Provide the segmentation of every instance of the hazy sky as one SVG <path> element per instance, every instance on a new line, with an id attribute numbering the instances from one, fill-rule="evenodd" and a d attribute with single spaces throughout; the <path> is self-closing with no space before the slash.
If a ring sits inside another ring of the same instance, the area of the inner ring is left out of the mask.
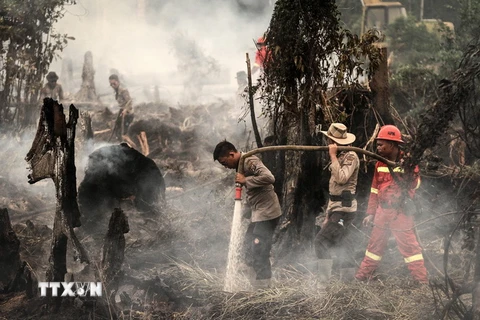
<path id="1" fill-rule="evenodd" d="M 128 79 L 130 84 L 166 86 L 180 82 L 181 74 L 177 68 L 178 61 L 172 49 L 172 41 L 179 36 L 185 36 L 191 38 L 205 54 L 217 60 L 222 68 L 226 85 L 235 86 L 235 76 L 237 71 L 245 69 L 245 53 L 249 52 L 252 62 L 254 57 L 255 49 L 253 39 L 257 39 L 267 29 L 273 9 L 272 4 L 261 14 L 241 12 L 234 1 L 208 0 L 167 0 L 159 3 L 158 8 L 147 7 L 145 11 L 138 8 L 138 1 L 132 0 L 115 1 L 111 0 L 78 0 L 75 5 L 67 6 L 65 16 L 56 26 L 56 32 L 65 33 L 75 38 L 60 55 L 72 59 L 75 72 L 74 79 L 80 83 L 83 56 L 87 50 L 92 51 L 96 73 L 95 80 L 99 94 L 109 89 L 107 79 L 112 68 L 116 69 Z M 61 71 L 62 61 L 56 60 L 49 69 Z"/>

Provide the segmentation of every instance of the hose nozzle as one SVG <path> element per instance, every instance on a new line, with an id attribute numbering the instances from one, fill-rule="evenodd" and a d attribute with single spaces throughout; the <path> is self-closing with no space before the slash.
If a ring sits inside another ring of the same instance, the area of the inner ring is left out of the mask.
<path id="1" fill-rule="evenodd" d="M 242 185 L 238 183 L 236 183 L 235 186 L 235 200 L 241 200 L 242 198 L 241 193 L 242 195 Z"/>

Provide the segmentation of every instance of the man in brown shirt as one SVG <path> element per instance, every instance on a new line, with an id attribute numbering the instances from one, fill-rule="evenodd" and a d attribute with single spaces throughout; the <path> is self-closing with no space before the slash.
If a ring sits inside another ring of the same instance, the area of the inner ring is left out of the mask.
<path id="1" fill-rule="evenodd" d="M 357 209 L 357 202 L 355 197 L 359 168 L 359 159 L 356 153 L 352 151 L 337 153 L 337 145 L 349 145 L 355 141 L 355 135 L 347 132 L 347 127 L 340 123 L 332 123 L 327 131 L 321 131 L 328 139 L 329 154 L 331 161 L 330 169 L 331 175 L 329 182 L 329 199 L 326 211 L 326 217 L 318 234 L 315 239 L 315 248 L 316 254 L 319 259 L 331 259 L 331 249 L 335 247 L 337 254 L 337 258 L 335 262 L 341 265 L 347 258 L 342 242 L 354 218 L 354 215 Z"/>
<path id="2" fill-rule="evenodd" d="M 122 140 L 122 136 L 126 133 L 129 126 L 132 122 L 134 117 L 133 110 L 133 104 L 128 89 L 124 88 L 120 83 L 119 78 L 116 74 L 112 74 L 109 79 L 110 86 L 114 89 L 115 93 L 115 98 L 118 103 L 120 109 L 114 126 L 114 135 L 120 140 Z"/>
<path id="3" fill-rule="evenodd" d="M 252 211 L 251 222 L 246 234 L 247 247 L 247 254 L 251 256 L 252 260 L 251 265 L 256 274 L 256 282 L 253 286 L 260 287 L 270 286 L 269 285 L 272 274 L 271 270 L 270 255 L 272 244 L 272 240 L 275 229 L 281 215 L 281 210 L 278 198 L 274 190 L 273 184 L 275 179 L 271 172 L 262 162 L 257 156 L 251 156 L 245 159 L 244 168 L 244 174 L 237 172 L 235 182 L 245 186 L 247 195 L 246 200 Z M 242 154 L 237 150 L 233 144 L 227 141 L 221 141 L 216 147 L 213 153 L 214 161 L 216 160 L 226 168 L 237 170 Z M 249 262 L 249 257 L 246 257 L 247 263 Z"/>

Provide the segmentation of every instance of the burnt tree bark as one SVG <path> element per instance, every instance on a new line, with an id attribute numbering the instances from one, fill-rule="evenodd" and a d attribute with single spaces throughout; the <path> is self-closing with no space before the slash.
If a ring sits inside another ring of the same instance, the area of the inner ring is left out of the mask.
<path id="1" fill-rule="evenodd" d="M 109 223 L 108 231 L 104 242 L 102 262 L 103 278 L 105 285 L 105 291 L 110 295 L 115 295 L 121 280 L 123 276 L 122 267 L 124 260 L 125 242 L 125 238 L 124 234 L 129 232 L 129 228 L 128 219 L 124 212 L 119 208 L 115 208 L 111 216 Z"/>
<path id="2" fill-rule="evenodd" d="M 38 280 L 34 271 L 32 267 L 25 261 L 24 261 L 21 266 L 16 273 L 16 275 L 7 288 L 7 292 L 14 292 L 25 291 L 27 298 L 32 298 L 36 296 L 38 291 Z"/>
<path id="3" fill-rule="evenodd" d="M 43 103 L 37 132 L 31 148 L 26 157 L 26 161 L 29 163 L 31 172 L 28 177 L 28 183 L 33 184 L 45 178 L 50 178 L 54 181 L 57 199 L 52 241 L 49 261 L 50 265 L 47 271 L 47 281 L 64 281 L 64 277 L 67 272 L 66 260 L 67 244 L 69 238 L 81 262 L 89 262 L 88 254 L 79 241 L 72 228 L 80 226 L 80 213 L 77 202 L 76 175 L 74 146 L 75 130 L 78 117 L 78 109 L 70 104 L 69 119 L 67 124 L 63 110 L 63 106 L 53 99 L 46 98 Z"/>
<path id="4" fill-rule="evenodd" d="M 255 112 L 253 95 L 254 95 L 252 84 L 251 70 L 250 61 L 248 53 L 246 53 L 246 57 L 248 80 L 248 87 L 249 105 L 251 120 L 257 146 L 259 148 L 263 147 L 262 140 L 257 125 Z"/>
<path id="5" fill-rule="evenodd" d="M 267 112 L 274 118 L 276 142 L 280 144 L 311 146 L 322 144 L 317 128 L 318 125 L 327 126 L 333 122 L 348 123 L 350 116 L 341 107 L 337 94 L 339 88 L 359 83 L 357 69 L 366 55 L 370 59 L 369 72 L 375 69 L 378 49 L 372 45 L 378 38 L 373 33 L 359 39 L 341 28 L 335 1 L 317 1 L 313 0 L 297 1 L 280 0 L 276 2 L 270 25 L 266 33 L 266 45 L 272 57 L 265 62 L 265 71 L 261 79 L 261 84 L 264 94 L 264 102 L 268 106 Z M 326 158 L 314 153 L 288 152 L 284 152 L 284 173 L 282 201 L 283 221 L 278 238 L 275 248 L 279 257 L 288 256 L 294 261 L 304 253 L 308 256 L 314 256 L 311 252 L 315 231 L 315 219 L 325 201 L 323 186 L 327 184 L 328 173 L 323 170 Z M 332 99 L 326 100 L 327 92 L 331 92 Z M 338 57 L 335 62 L 331 59 L 332 55 Z"/>
<path id="6" fill-rule="evenodd" d="M 380 48 L 380 56 L 378 68 L 374 74 L 370 82 L 370 86 L 373 96 L 373 105 L 375 110 L 378 114 L 378 119 L 381 125 L 391 124 L 395 124 L 392 116 L 389 110 L 390 103 L 389 88 L 389 81 L 388 66 L 387 62 L 388 58 L 387 53 L 387 48 Z"/>
<path id="7" fill-rule="evenodd" d="M 0 209 L 0 287 L 6 287 L 15 277 L 15 275 L 21 264 L 19 250 L 20 242 L 12 228 L 7 208 Z"/>
<path id="8" fill-rule="evenodd" d="M 82 82 L 80 90 L 75 94 L 75 99 L 79 101 L 86 102 L 98 102 L 94 80 L 95 71 L 93 67 L 93 57 L 91 51 L 86 51 L 84 58 L 84 62 L 82 74 Z"/>
<path id="9" fill-rule="evenodd" d="M 480 237 L 477 237 L 477 240 L 475 252 L 476 256 L 475 263 L 474 277 L 473 281 L 472 300 L 472 309 L 473 317 L 472 319 L 476 320 L 480 320 Z"/>

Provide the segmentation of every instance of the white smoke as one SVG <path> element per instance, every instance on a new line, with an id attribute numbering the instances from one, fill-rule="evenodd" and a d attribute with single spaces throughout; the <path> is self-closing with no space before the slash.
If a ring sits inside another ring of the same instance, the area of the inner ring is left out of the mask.
<path id="1" fill-rule="evenodd" d="M 179 88 L 182 84 L 182 73 L 189 70 L 178 70 L 179 61 L 171 44 L 179 37 L 187 37 L 194 40 L 204 54 L 218 61 L 222 74 L 214 88 L 205 88 L 206 94 L 221 95 L 230 94 L 236 90 L 235 76 L 237 71 L 246 70 L 245 55 L 248 51 L 252 61 L 256 50 L 253 40 L 263 34 L 267 28 L 274 6 L 265 0 L 266 10 L 261 12 L 252 12 L 242 11 L 235 1 L 203 0 L 170 0 L 157 4 L 153 1 L 143 0 L 132 1 L 94 0 L 79 0 L 76 4 L 67 7 L 65 17 L 55 26 L 56 32 L 74 37 L 65 50 L 60 53 L 60 58 L 52 64 L 50 69 L 60 71 L 62 67 L 62 59 L 68 58 L 73 61 L 75 88 L 80 88 L 83 54 L 90 50 L 93 54 L 97 93 L 104 94 L 111 91 L 108 85 L 108 77 L 112 69 L 116 69 L 123 77 L 136 103 L 146 100 L 143 88 L 159 86 L 161 95 L 175 104 L 179 99 Z M 60 74 L 60 83 L 66 75 Z M 245 4 L 245 0 L 237 3 Z"/>

